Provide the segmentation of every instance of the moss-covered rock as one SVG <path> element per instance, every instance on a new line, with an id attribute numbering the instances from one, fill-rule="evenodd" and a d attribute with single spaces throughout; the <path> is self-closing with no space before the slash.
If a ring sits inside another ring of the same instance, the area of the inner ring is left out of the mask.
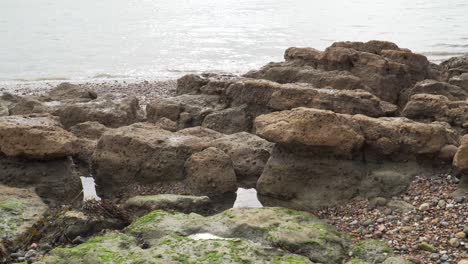
<path id="1" fill-rule="evenodd" d="M 393 256 L 393 252 L 384 242 L 377 240 L 365 240 L 354 244 L 352 248 L 352 252 L 353 258 L 350 263 L 355 264 L 359 263 L 363 263 L 376 264 L 383 263 L 388 257 Z"/>
<path id="2" fill-rule="evenodd" d="M 71 248 L 59 248 L 52 250 L 48 256 L 42 259 L 39 263 L 44 264 L 77 263 L 100 263 L 105 264 L 126 263 L 130 264 L 157 263 L 182 263 L 187 264 L 191 263 L 195 264 L 202 263 L 213 264 L 217 263 L 221 264 L 228 263 L 268 263 L 287 264 L 292 263 L 296 264 L 307 263 L 312 263 L 305 257 L 288 253 L 284 251 L 263 246 L 244 239 L 225 240 L 221 239 L 197 240 L 186 237 L 174 235 L 165 236 L 154 241 L 155 243 L 149 248 L 143 248 L 139 246 L 136 239 L 128 235 L 116 233 L 110 233 L 103 236 L 96 237 L 81 245 Z"/>
<path id="3" fill-rule="evenodd" d="M 0 263 L 7 260 L 9 250 L 15 247 L 17 243 L 22 241 L 28 230 L 43 217 L 48 208 L 34 192 L 28 189 L 11 188 L 6 186 L 0 185 Z"/>
<path id="4" fill-rule="evenodd" d="M 348 245 L 348 239 L 339 233 L 331 226 L 323 222 L 313 215 L 308 213 L 281 208 L 237 208 L 228 210 L 213 216 L 205 217 L 195 214 L 188 215 L 161 211 L 155 211 L 141 218 L 126 229 L 127 233 L 137 236 L 151 244 L 155 244 L 161 237 L 172 234 L 178 234 L 184 236 L 199 233 L 208 233 L 227 238 L 242 238 L 265 245 L 284 249 L 307 257 L 312 261 L 324 263 L 340 263 L 346 256 Z"/>

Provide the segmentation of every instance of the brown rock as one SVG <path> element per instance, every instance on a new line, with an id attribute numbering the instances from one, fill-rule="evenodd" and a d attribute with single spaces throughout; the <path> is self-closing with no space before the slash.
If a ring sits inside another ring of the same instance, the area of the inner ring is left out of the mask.
<path id="1" fill-rule="evenodd" d="M 18 116 L 0 117 L 0 152 L 11 157 L 20 157 L 32 159 L 52 159 L 70 156 L 77 152 L 74 146 L 76 139 L 74 135 L 64 130 L 57 121 L 56 119 L 48 115 L 31 115 L 29 116 Z"/>
<path id="2" fill-rule="evenodd" d="M 187 176 L 187 180 L 191 187 L 194 188 L 200 192 L 206 194 L 221 194 L 230 192 L 234 192 L 237 190 L 236 177 L 230 157 L 223 152 L 224 151 L 211 147 L 199 152 L 193 154 L 187 161 L 185 165 Z"/>

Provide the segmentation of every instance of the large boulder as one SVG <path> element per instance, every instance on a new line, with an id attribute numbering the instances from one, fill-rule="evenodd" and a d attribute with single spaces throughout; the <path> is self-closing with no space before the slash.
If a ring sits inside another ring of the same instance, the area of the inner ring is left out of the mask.
<path id="1" fill-rule="evenodd" d="M 237 190 L 237 184 L 236 177 L 231 158 L 221 150 L 213 147 L 210 147 L 202 151 L 195 153 L 189 158 L 185 164 L 186 175 L 188 184 L 197 191 L 203 194 L 215 194 L 232 193 Z"/>
<path id="2" fill-rule="evenodd" d="M 31 115 L 29 116 L 16 116 L 0 117 L 0 153 L 10 157 L 19 157 L 31 159 L 50 159 L 61 158 L 73 155 L 77 152 L 75 145 L 76 137 L 62 128 L 60 124 L 54 117 L 47 115 Z"/>
<path id="3" fill-rule="evenodd" d="M 284 200 L 289 200 L 298 208 L 315 208 L 340 203 L 358 195 L 369 197 L 381 196 L 390 197 L 404 191 L 408 186 L 412 178 L 419 173 L 434 170 L 431 166 L 426 166 L 425 160 L 437 160 L 446 145 L 457 145 L 457 137 L 454 131 L 441 124 L 429 124 L 419 123 L 403 118 L 373 118 L 361 115 L 352 116 L 314 109 L 298 108 L 288 111 L 277 112 L 260 116 L 256 120 L 256 131 L 258 135 L 276 144 L 272 154 L 257 184 L 257 188 L 260 194 Z"/>
<path id="4" fill-rule="evenodd" d="M 205 142 L 198 137 L 192 136 L 179 135 L 147 123 L 139 123 L 129 126 L 123 127 L 109 131 L 103 134 L 98 142 L 97 147 L 93 155 L 93 166 L 98 186 L 108 193 L 115 187 L 123 187 L 133 182 L 145 184 L 161 181 L 177 181 L 185 179 L 184 165 L 186 161 L 193 153 L 201 151 L 207 147 L 207 142 Z"/>
<path id="5" fill-rule="evenodd" d="M 98 96 L 95 92 L 87 88 L 81 87 L 81 86 L 69 83 L 61 83 L 56 87 L 46 93 L 41 99 L 44 101 L 65 101 L 69 100 L 78 101 L 88 101 L 96 99 Z"/>
<path id="6" fill-rule="evenodd" d="M 151 245 L 157 245 L 159 238 L 175 233 L 181 236 L 189 236 L 204 233 L 208 233 L 223 238 L 246 239 L 266 246 L 282 248 L 286 251 L 304 256 L 314 262 L 329 264 L 339 263 L 347 258 L 349 243 L 346 237 L 338 233 L 336 229 L 320 220 L 312 214 L 281 208 L 238 208 L 228 210 L 219 214 L 208 217 L 202 217 L 195 214 L 185 215 L 160 211 L 155 211 L 135 222 L 126 229 L 128 233 L 141 238 Z"/>
<path id="7" fill-rule="evenodd" d="M 456 76 L 460 75 L 464 73 L 468 73 L 468 55 L 463 55 L 458 57 L 454 57 L 442 62 L 440 65 L 443 70 L 444 70 L 444 74 L 447 79 Z"/>
<path id="8" fill-rule="evenodd" d="M 0 262 L 5 263 L 10 263 L 10 253 L 15 251 L 19 246 L 28 246 L 23 244 L 27 241 L 30 234 L 30 229 L 42 219 L 47 211 L 48 208 L 41 199 L 31 189 L 18 189 L 0 185 L 0 258 Z"/>
<path id="9" fill-rule="evenodd" d="M 73 133 L 77 137 L 77 141 L 76 145 L 78 149 L 77 157 L 82 161 L 89 162 L 95 149 L 97 145 L 97 142 L 102 135 L 102 134 L 111 129 L 99 123 L 94 121 L 87 121 L 89 122 L 80 123 L 69 128 L 69 131 Z"/>

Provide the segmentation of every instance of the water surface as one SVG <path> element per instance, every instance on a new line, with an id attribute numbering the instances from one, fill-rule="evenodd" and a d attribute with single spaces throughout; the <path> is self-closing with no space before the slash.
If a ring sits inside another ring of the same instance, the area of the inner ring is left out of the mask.
<path id="1" fill-rule="evenodd" d="M 76 79 L 119 77 L 142 78 L 172 78 L 188 72 L 211 71 L 224 71 L 241 73 L 269 62 L 282 60 L 283 50 L 291 46 L 309 46 L 322 49 L 339 40 L 353 40 L 366 41 L 372 39 L 392 40 L 399 45 L 427 55 L 434 61 L 468 52 L 468 0 L 410 0 L 329 0 L 325 1 L 303 0 L 91 0 L 0 0 L 0 81 L 14 80 Z"/>

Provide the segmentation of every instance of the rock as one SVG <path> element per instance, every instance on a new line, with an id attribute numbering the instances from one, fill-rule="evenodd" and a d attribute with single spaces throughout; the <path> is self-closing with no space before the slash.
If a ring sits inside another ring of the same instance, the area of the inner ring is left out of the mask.
<path id="1" fill-rule="evenodd" d="M 258 135 L 270 141 L 284 145 L 299 145 L 320 147 L 325 150 L 329 150 L 335 153 L 349 156 L 354 152 L 362 147 L 365 138 L 361 135 L 360 129 L 355 123 L 346 116 L 327 111 L 304 108 L 297 108 L 289 111 L 282 111 L 260 116 L 255 121 L 255 128 Z"/>
<path id="2" fill-rule="evenodd" d="M 48 256 L 36 263 L 40 264 L 64 262 L 72 262 L 78 259 L 86 263 L 105 263 L 109 262 L 114 263 L 119 262 L 128 263 L 139 261 L 146 263 L 154 262 L 159 263 L 201 263 L 205 264 L 214 263 L 270 263 L 274 262 L 283 263 L 313 263 L 304 257 L 257 244 L 251 241 L 243 239 L 236 239 L 230 240 L 216 239 L 198 240 L 182 236 L 175 234 L 163 237 L 154 242 L 150 248 L 142 248 L 137 239 L 128 235 L 117 233 L 109 233 L 94 238 L 81 245 L 71 248 L 57 248 L 51 251 Z"/>
<path id="3" fill-rule="evenodd" d="M 204 194 L 221 194 L 231 192 L 235 192 L 237 189 L 236 175 L 230 157 L 221 150 L 216 148 L 210 147 L 200 152 L 194 153 L 187 161 L 185 165 L 187 181 L 189 185 Z"/>
<path id="4" fill-rule="evenodd" d="M 468 135 L 466 135 L 462 137 L 460 144 L 460 146 L 453 160 L 453 166 L 458 170 L 463 173 L 467 172 L 468 168 Z"/>
<path id="5" fill-rule="evenodd" d="M 430 204 L 428 203 L 424 203 L 420 205 L 419 208 L 420 211 L 428 211 L 430 208 Z"/>
<path id="6" fill-rule="evenodd" d="M 0 166 L 1 170 L 0 177 L 0 184 L 22 188 L 34 188 L 39 196 L 49 202 L 59 201 L 61 202 L 70 202 L 82 191 L 81 184 L 73 163 L 71 159 L 66 158 L 50 160 L 27 160 L 14 158 L 0 157 Z"/>
<path id="7" fill-rule="evenodd" d="M 468 259 L 463 259 L 459 261 L 458 264 L 468 264 Z"/>
<path id="8" fill-rule="evenodd" d="M 387 203 L 388 202 L 386 198 L 382 197 L 377 197 L 372 199 L 369 201 L 369 205 L 372 209 L 373 208 L 381 206 L 385 206 Z"/>
<path id="9" fill-rule="evenodd" d="M 68 128 L 77 124 L 89 121 L 96 121 L 108 127 L 114 128 L 131 124 L 142 121 L 143 118 L 140 106 L 137 98 L 132 96 L 126 97 L 118 97 L 115 95 L 105 94 L 98 99 L 87 102 L 60 103 L 51 110 L 51 113 L 59 117 L 62 124 L 67 128 Z"/>
<path id="10" fill-rule="evenodd" d="M 254 187 L 264 168 L 271 154 L 273 148 L 273 144 L 257 136 L 244 132 L 224 136 L 214 140 L 209 144 L 214 147 L 222 150 L 229 155 L 232 160 L 238 182 L 241 182 L 246 185 Z"/>
<path id="11" fill-rule="evenodd" d="M 110 230 L 121 229 L 125 227 L 127 223 L 121 219 L 113 217 L 109 211 L 105 214 L 94 212 L 94 213 L 75 210 L 71 210 L 62 212 L 50 219 L 49 218 L 49 223 L 42 232 L 43 234 L 41 240 L 43 242 L 53 241 L 55 243 L 68 243 L 79 237 L 83 240 L 83 238 L 87 238 L 104 230 Z"/>
<path id="12" fill-rule="evenodd" d="M 89 163 L 93 153 L 96 147 L 98 139 L 107 131 L 111 129 L 97 122 L 93 121 L 89 121 L 72 126 L 69 130 L 71 132 L 77 137 L 76 145 L 78 149 L 78 153 L 77 156 L 80 160 L 85 161 Z"/>
<path id="13" fill-rule="evenodd" d="M 447 83 L 434 80 L 425 80 L 415 84 L 414 86 L 405 90 L 401 92 L 400 101 L 400 105 L 403 106 L 408 102 L 413 95 L 419 94 L 423 94 L 440 95 L 444 96 L 448 98 L 448 100 L 454 101 L 458 101 L 465 100 L 468 96 L 468 91 L 458 86 Z"/>
<path id="14" fill-rule="evenodd" d="M 458 147 L 453 145 L 445 145 L 441 150 L 439 156 L 440 159 L 448 162 L 452 162 L 455 155 L 458 150 Z"/>
<path id="15" fill-rule="evenodd" d="M 449 81 L 448 81 L 450 84 L 458 86 L 466 90 L 468 90 L 468 72 L 466 73 L 464 73 L 458 76 L 455 76 L 449 79 Z"/>
<path id="16" fill-rule="evenodd" d="M 206 95 L 202 94 L 198 95 L 191 95 L 185 94 L 175 97 L 155 100 L 148 104 L 146 108 L 147 116 L 148 121 L 154 123 L 163 118 L 167 118 L 177 123 L 177 128 L 180 129 L 197 126 L 201 125 L 206 116 L 210 114 L 224 109 L 227 106 L 221 101 L 219 96 L 215 95 Z"/>
<path id="17" fill-rule="evenodd" d="M 436 77 L 426 57 L 401 49 L 393 49 L 397 45 L 392 44 L 392 50 L 372 49 L 371 53 L 363 50 L 370 50 L 364 46 L 380 46 L 373 44 L 344 44 L 334 44 L 323 52 L 308 48 L 289 48 L 285 53 L 285 62 L 268 64 L 258 71 L 249 72 L 246 76 L 271 80 L 282 83 L 295 82 L 307 82 L 312 83 L 318 87 L 330 86 L 335 89 L 365 89 L 380 98 L 391 103 L 395 103 L 402 88 L 409 87 L 416 82 L 427 78 Z M 379 47 L 388 47 L 387 43 Z"/>
<path id="18" fill-rule="evenodd" d="M 440 64 L 441 68 L 445 71 L 445 74 L 448 78 L 466 73 L 468 72 L 468 56 L 464 55 L 457 57 L 453 57 L 445 61 L 444 61 Z"/>
<path id="19" fill-rule="evenodd" d="M 382 263 L 389 257 L 393 255 L 393 251 L 383 242 L 378 240 L 365 240 L 359 242 L 352 246 L 351 250 L 353 258 L 359 259 L 365 261 L 369 263 Z"/>
<path id="20" fill-rule="evenodd" d="M 42 219 L 48 208 L 44 203 L 32 190 L 26 189 L 11 188 L 6 186 L 0 185 L 0 232 L 2 235 L 0 238 L 0 261 L 7 263 L 8 258 L 12 250 L 25 241 L 25 239 L 29 234 L 29 229 L 31 228 Z"/>
<path id="21" fill-rule="evenodd" d="M 446 204 L 447 203 L 443 200 L 440 200 L 437 205 L 439 208 L 445 208 Z"/>
<path id="22" fill-rule="evenodd" d="M 449 123 L 453 125 L 462 127 L 468 120 L 468 104 L 464 101 L 450 101 L 447 97 L 440 95 L 419 94 L 412 96 L 402 111 L 400 115 L 416 120 L 426 122 L 440 121 Z"/>
<path id="23" fill-rule="evenodd" d="M 242 107 L 236 107 L 234 108 L 230 108 L 212 113 L 206 116 L 202 122 L 202 126 L 226 134 L 231 134 L 244 131 L 251 131 L 252 122 L 251 118 L 250 118 Z"/>
<path id="24" fill-rule="evenodd" d="M 124 203 L 124 208 L 132 212 L 138 216 L 142 216 L 152 211 L 157 210 L 172 210 L 180 212 L 189 213 L 194 212 L 198 213 L 202 212 L 207 209 L 208 206 L 210 206 L 211 202 L 210 198 L 206 196 L 189 196 L 185 195 L 165 194 L 161 194 L 157 195 L 141 196 L 136 196 L 129 199 Z"/>
<path id="25" fill-rule="evenodd" d="M 202 78 L 201 76 L 193 74 L 189 74 L 182 77 L 177 80 L 177 95 L 188 94 L 197 94 L 200 92 L 200 88 L 207 84 L 208 84 L 208 80 L 206 78 Z"/>
<path id="26" fill-rule="evenodd" d="M 419 249 L 425 251 L 433 253 L 437 252 L 437 251 L 433 245 L 426 243 L 428 242 L 423 242 L 419 245 Z"/>
<path id="27" fill-rule="evenodd" d="M 457 238 L 451 238 L 449 241 L 449 245 L 452 247 L 456 247 L 460 246 L 460 240 Z"/>
<path id="28" fill-rule="evenodd" d="M 462 231 L 457 233 L 456 232 L 455 236 L 460 239 L 462 239 L 466 237 L 466 234 Z"/>
<path id="29" fill-rule="evenodd" d="M 84 101 L 82 102 L 93 100 L 97 98 L 97 93 L 89 89 L 73 84 L 69 83 L 61 83 L 56 87 L 51 90 L 46 94 L 42 100 L 47 101 L 64 101 L 69 100 L 80 101 Z"/>
<path id="30" fill-rule="evenodd" d="M 0 98 L 0 100 L 4 105 L 8 107 L 9 113 L 11 115 L 26 115 L 36 113 L 45 113 L 49 110 L 48 105 L 44 103 L 39 101 L 38 98 L 31 96 L 18 96 L 6 93 L 4 93 Z"/>
<path id="31" fill-rule="evenodd" d="M 95 151 L 92 158 L 92 162 L 97 184 L 106 194 L 110 194 L 115 190 L 127 187 L 130 184 L 138 184 L 149 185 L 156 182 L 173 181 L 182 181 L 185 177 L 185 171 L 184 166 L 187 159 L 194 153 L 199 152 L 208 147 L 209 142 L 206 138 L 174 133 L 160 128 L 154 125 L 145 123 L 138 123 L 132 125 L 111 130 L 103 134 L 99 140 Z"/>
<path id="32" fill-rule="evenodd" d="M 210 217 L 202 217 L 196 214 L 184 215 L 159 211 L 155 211 L 136 221 L 126 229 L 127 233 L 138 236 L 153 245 L 158 238 L 175 233 L 181 236 L 188 236 L 198 233 L 208 233 L 221 237 L 245 239 L 273 247 L 280 247 L 285 250 L 307 257 L 313 262 L 326 263 L 340 263 L 346 256 L 348 245 L 347 238 L 336 232 L 335 228 L 323 222 L 311 214 L 282 208 L 235 208 Z"/>
<path id="33" fill-rule="evenodd" d="M 16 116 L 0 117 L 0 152 L 10 157 L 19 157 L 31 159 L 53 159 L 66 157 L 76 154 L 77 151 L 75 147 L 76 137 L 62 128 L 55 118 L 47 115 L 32 115 L 28 116 Z"/>
<path id="34" fill-rule="evenodd" d="M 416 208 L 412 205 L 404 201 L 400 200 L 393 200 L 393 199 L 389 201 L 386 206 L 391 209 L 395 210 L 399 210 L 404 213 L 407 212 L 409 212 L 415 209 Z"/>
<path id="35" fill-rule="evenodd" d="M 0 103 L 0 117 L 4 116 L 8 116 L 9 115 L 9 111 L 8 107 L 1 102 Z"/>

